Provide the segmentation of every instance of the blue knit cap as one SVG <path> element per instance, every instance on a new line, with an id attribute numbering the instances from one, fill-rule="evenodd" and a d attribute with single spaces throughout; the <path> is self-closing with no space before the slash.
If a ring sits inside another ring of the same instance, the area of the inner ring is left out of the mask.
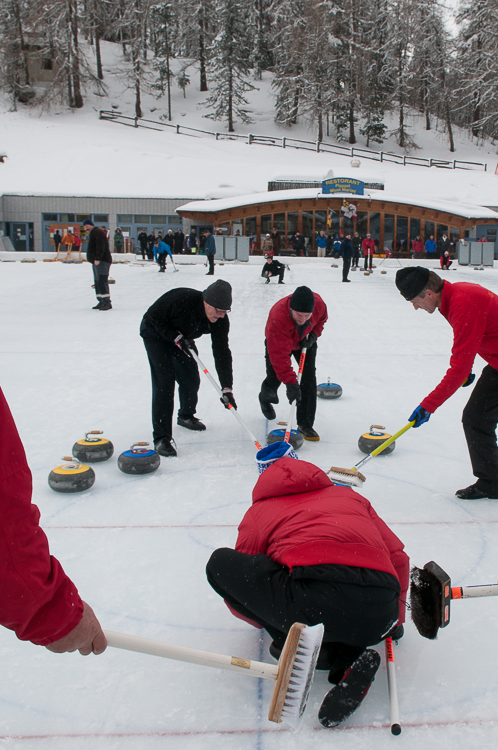
<path id="1" fill-rule="evenodd" d="M 259 474 L 261 474 L 271 465 L 281 458 L 285 457 L 298 459 L 298 456 L 291 445 L 284 441 L 279 441 L 268 445 L 256 453 L 256 461 Z"/>

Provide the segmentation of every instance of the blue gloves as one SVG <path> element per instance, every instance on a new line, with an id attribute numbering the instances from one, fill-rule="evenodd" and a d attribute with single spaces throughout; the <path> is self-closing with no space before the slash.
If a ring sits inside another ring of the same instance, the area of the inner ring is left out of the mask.
<path id="1" fill-rule="evenodd" d="M 466 387 L 470 385 L 474 382 L 476 376 L 475 375 L 472 371 L 471 372 L 467 378 L 462 384 L 462 387 Z"/>
<path id="2" fill-rule="evenodd" d="M 431 413 L 429 412 L 420 405 L 413 411 L 413 412 L 408 419 L 409 422 L 415 421 L 414 428 L 416 428 L 429 421 Z"/>

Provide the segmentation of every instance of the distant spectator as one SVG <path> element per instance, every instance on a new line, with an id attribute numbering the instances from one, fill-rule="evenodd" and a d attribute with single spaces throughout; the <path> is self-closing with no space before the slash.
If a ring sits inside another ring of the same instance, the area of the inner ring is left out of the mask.
<path id="1" fill-rule="evenodd" d="M 370 233 L 368 233 L 362 243 L 362 248 L 364 256 L 364 270 L 366 271 L 367 269 L 372 270 L 372 266 L 373 254 L 375 251 L 375 243 L 372 238 Z"/>
<path id="2" fill-rule="evenodd" d="M 57 252 L 59 252 L 59 247 L 61 243 L 62 239 L 62 237 L 59 231 L 59 229 L 56 229 L 55 234 L 54 232 L 53 239 L 56 253 Z"/>
<path id="3" fill-rule="evenodd" d="M 216 246 L 215 239 L 210 229 L 206 234 L 205 251 L 208 261 L 209 265 L 209 269 L 207 275 L 214 275 L 214 257 L 216 253 Z"/>
<path id="4" fill-rule="evenodd" d="M 171 229 L 169 229 L 165 237 L 164 236 L 164 241 L 169 248 L 170 252 L 170 256 L 173 252 L 175 243 L 173 233 Z"/>
<path id="5" fill-rule="evenodd" d="M 434 239 L 434 235 L 430 235 L 430 237 L 425 243 L 425 251 L 426 253 L 429 257 L 433 257 L 436 249 L 436 243 Z"/>
<path id="6" fill-rule="evenodd" d="M 124 237 L 121 229 L 118 227 L 115 232 L 113 240 L 114 244 L 114 253 L 121 253 L 123 250 L 124 241 Z"/>
<path id="7" fill-rule="evenodd" d="M 361 253 L 361 239 L 357 231 L 353 236 L 352 241 L 354 252 L 352 263 L 352 268 L 358 268 L 358 264 Z"/>
<path id="8" fill-rule="evenodd" d="M 273 249 L 274 255 L 278 255 L 280 254 L 281 246 L 281 239 L 280 235 L 275 228 L 273 228 L 271 234 L 271 236 L 273 244 Z"/>
<path id="9" fill-rule="evenodd" d="M 65 245 L 66 247 L 67 252 L 69 253 L 73 250 L 72 249 L 74 242 L 74 236 L 71 230 L 68 229 L 66 233 L 62 236 L 61 244 Z"/>
<path id="10" fill-rule="evenodd" d="M 341 244 L 340 252 L 343 259 L 343 265 L 342 282 L 346 282 L 349 283 L 348 275 L 351 263 L 351 260 L 354 256 L 354 249 L 353 245 L 351 241 L 351 235 L 347 234 L 343 240 Z"/>
<path id="11" fill-rule="evenodd" d="M 446 250 L 451 251 L 452 244 L 446 233 L 442 233 L 444 234 L 438 239 L 437 243 L 437 247 L 438 257 L 442 258 Z"/>
<path id="12" fill-rule="evenodd" d="M 148 260 L 153 260 L 154 258 L 154 246 L 156 238 L 154 231 L 151 231 L 147 238 L 147 254 Z"/>
<path id="13" fill-rule="evenodd" d="M 192 254 L 196 254 L 197 253 L 198 245 L 197 232 L 193 229 L 192 229 L 187 240 L 189 249 Z"/>
<path id="14" fill-rule="evenodd" d="M 336 258 L 340 256 L 341 240 L 339 237 L 339 233 L 334 235 L 333 244 L 333 253 Z"/>
<path id="15" fill-rule="evenodd" d="M 413 242 L 412 247 L 413 256 L 412 257 L 418 260 L 422 258 L 424 248 L 424 244 L 420 236 L 418 234 Z"/>
<path id="16" fill-rule="evenodd" d="M 327 245 L 327 237 L 324 231 L 322 230 L 316 240 L 317 252 L 317 257 L 325 257 L 326 253 Z"/>
<path id="17" fill-rule="evenodd" d="M 140 248 L 143 261 L 147 258 L 147 254 L 148 238 L 146 230 L 142 229 L 137 238 L 140 245 Z"/>
<path id="18" fill-rule="evenodd" d="M 185 236 L 182 229 L 178 229 L 174 235 L 174 252 L 177 254 L 182 254 L 184 251 L 184 246 Z"/>
<path id="19" fill-rule="evenodd" d="M 296 256 L 299 257 L 304 254 L 305 248 L 305 241 L 303 236 L 298 230 L 294 236 L 292 240 L 293 247 L 295 251 Z"/>
<path id="20" fill-rule="evenodd" d="M 262 245 L 262 250 L 264 255 L 267 255 L 270 251 L 273 252 L 273 241 L 270 234 L 266 234 L 266 235 Z"/>

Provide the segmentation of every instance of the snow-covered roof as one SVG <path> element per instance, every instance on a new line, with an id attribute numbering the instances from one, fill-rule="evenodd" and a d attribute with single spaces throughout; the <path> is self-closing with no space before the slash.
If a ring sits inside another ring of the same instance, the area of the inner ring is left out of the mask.
<path id="1" fill-rule="evenodd" d="M 486 207 L 433 198 L 428 196 L 424 199 L 408 194 L 399 193 L 393 194 L 388 192 L 376 190 L 367 190 L 363 196 L 350 193 L 324 194 L 317 188 L 303 188 L 299 189 L 265 192 L 214 200 L 193 201 L 178 207 L 177 212 L 200 212 L 204 213 L 217 212 L 234 208 L 265 203 L 273 203 L 281 201 L 342 197 L 351 201 L 368 199 L 379 200 L 388 203 L 399 204 L 401 203 L 444 212 L 471 219 L 482 219 L 495 218 L 498 223 L 498 213 Z"/>

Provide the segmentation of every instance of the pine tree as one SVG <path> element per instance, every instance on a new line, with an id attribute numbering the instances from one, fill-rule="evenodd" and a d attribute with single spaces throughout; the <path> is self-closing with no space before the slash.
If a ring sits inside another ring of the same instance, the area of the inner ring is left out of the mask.
<path id="1" fill-rule="evenodd" d="M 408 131 L 405 118 L 411 95 L 409 72 L 412 45 L 413 27 L 411 20 L 411 5 L 410 0 L 389 0 L 390 19 L 389 36 L 387 41 L 388 63 L 392 71 L 393 91 L 393 98 L 395 99 L 398 111 L 398 127 L 392 131 L 398 145 L 407 151 L 419 148 Z"/>
<path id="2" fill-rule="evenodd" d="M 21 0 L 0 0 L 0 61 L 1 69 L 0 76 L 1 86 L 12 96 L 12 110 L 16 111 L 18 99 L 23 98 L 23 93 L 31 95 L 33 91 L 30 87 L 29 64 L 29 52 L 25 37 L 25 32 L 29 10 L 29 5 Z"/>
<path id="3" fill-rule="evenodd" d="M 178 54 L 190 58 L 199 64 L 199 91 L 208 91 L 207 72 L 210 46 L 215 35 L 215 17 L 214 0 L 176 0 L 177 6 L 176 12 L 178 32 L 178 37 L 176 41 Z"/>
<path id="4" fill-rule="evenodd" d="M 123 45 L 128 48 L 121 75 L 127 87 L 135 91 L 135 116 L 139 118 L 143 116 L 141 101 L 142 90 L 151 91 L 153 84 L 150 72 L 146 63 L 149 34 L 149 26 L 152 0 L 129 0 L 124 8 L 120 5 L 118 11 L 118 15 L 114 22 L 119 31 Z"/>
<path id="5" fill-rule="evenodd" d="M 168 119 L 170 122 L 172 118 L 171 101 L 171 81 L 173 76 L 170 65 L 170 60 L 173 52 L 171 40 L 172 32 L 172 27 L 174 24 L 174 14 L 172 2 L 167 2 L 154 5 L 152 12 L 152 25 L 154 29 L 154 52 L 155 56 L 154 67 L 155 71 L 159 74 L 159 78 L 154 85 L 163 95 L 166 90 L 167 98 Z"/>
<path id="6" fill-rule="evenodd" d="M 458 94 L 461 103 L 459 108 L 463 113 L 463 121 L 471 126 L 472 135 L 497 137 L 498 128 L 498 9 L 496 0 L 472 0 L 461 7 L 456 19 L 460 27 L 458 39 L 458 61 L 460 72 L 460 83 Z"/>
<path id="7" fill-rule="evenodd" d="M 229 132 L 234 132 L 234 124 L 237 118 L 247 124 L 252 122 L 246 107 L 248 102 L 243 93 L 256 88 L 248 81 L 249 71 L 249 42 L 246 29 L 246 9 L 243 0 L 218 0 L 216 13 L 220 27 L 210 49 L 211 55 L 209 69 L 212 91 L 204 105 L 215 110 L 205 117 L 216 120 L 226 120 Z"/>

